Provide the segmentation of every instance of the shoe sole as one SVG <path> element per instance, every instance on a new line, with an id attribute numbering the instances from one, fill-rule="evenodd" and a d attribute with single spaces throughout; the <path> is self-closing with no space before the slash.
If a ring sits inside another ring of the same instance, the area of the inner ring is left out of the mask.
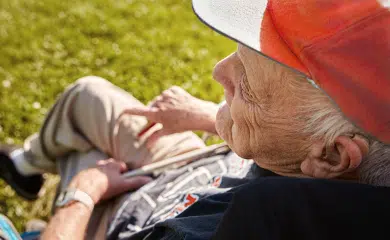
<path id="1" fill-rule="evenodd" d="M 33 195 L 25 191 L 18 186 L 13 180 L 12 175 L 9 170 L 10 168 L 6 166 L 10 163 L 5 162 L 0 164 L 0 178 L 4 180 L 7 184 L 11 186 L 14 191 L 20 196 L 26 199 L 26 200 L 33 201 L 37 199 L 38 199 L 38 195 Z"/>

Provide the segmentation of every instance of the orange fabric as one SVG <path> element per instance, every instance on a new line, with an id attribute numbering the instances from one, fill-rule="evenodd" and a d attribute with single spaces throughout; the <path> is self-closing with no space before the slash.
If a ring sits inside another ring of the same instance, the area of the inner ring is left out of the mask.
<path id="1" fill-rule="evenodd" d="M 390 10 L 385 8 L 376 0 L 269 0 L 267 9 L 263 19 L 260 40 L 262 52 L 280 62 L 302 71 L 312 78 L 334 101 L 340 108 L 345 115 L 361 128 L 385 142 L 390 143 Z"/>
<path id="2" fill-rule="evenodd" d="M 298 57 L 302 49 L 312 44 L 317 40 L 319 41 L 374 13 L 384 8 L 375 0 L 268 0 L 268 4 L 261 23 L 260 47 L 260 51 L 278 61 L 311 76 L 309 71 Z"/>
<path id="3" fill-rule="evenodd" d="M 294 54 L 279 35 L 273 24 L 270 13 L 266 11 L 263 17 L 261 33 L 260 40 L 260 48 L 261 52 L 268 56 L 270 56 L 277 61 L 287 65 L 304 73 L 309 75 L 309 71 L 307 69 L 298 58 Z"/>
<path id="4" fill-rule="evenodd" d="M 361 20 L 384 8 L 376 0 L 269 0 L 267 11 L 271 13 L 274 24 L 278 32 L 294 53 L 298 55 L 303 48 L 315 43 L 316 40 L 321 40 L 332 35 Z"/>
<path id="5" fill-rule="evenodd" d="M 326 40 L 307 48 L 302 52 L 301 57 L 306 66 L 309 68 L 314 78 L 319 82 L 321 87 L 337 104 L 345 115 L 353 121 L 358 126 L 385 142 L 390 143 L 390 28 L 390 11 L 385 10 L 369 19 L 339 33 Z"/>

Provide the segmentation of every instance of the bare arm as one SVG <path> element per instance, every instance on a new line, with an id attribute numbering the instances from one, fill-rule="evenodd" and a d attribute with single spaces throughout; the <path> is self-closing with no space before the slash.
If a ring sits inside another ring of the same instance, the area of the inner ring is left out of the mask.
<path id="1" fill-rule="evenodd" d="M 159 131 L 155 132 L 152 137 L 156 138 L 165 135 L 187 131 L 193 131 L 197 130 L 204 131 L 215 134 L 217 134 L 215 127 L 216 117 L 219 108 L 217 104 L 199 99 L 191 95 L 182 88 L 176 86 L 170 88 L 155 98 L 153 102 L 147 106 L 134 107 L 125 111 L 125 113 L 135 115 L 144 116 L 152 123 L 161 123 L 164 127 Z"/>
<path id="2" fill-rule="evenodd" d="M 127 191 L 136 189 L 149 182 L 151 178 L 142 176 L 128 179 L 122 176 L 122 173 L 127 170 L 126 164 L 111 159 L 98 162 L 98 167 L 85 170 L 77 174 L 72 180 L 69 186 L 70 188 L 77 189 L 86 193 L 91 197 L 95 204 L 102 200 L 109 199 L 122 193 Z M 41 238 L 44 240 L 55 240 L 66 239 L 78 240 L 84 239 L 90 217 L 92 213 L 88 207 L 82 203 L 77 202 L 68 206 L 58 209 L 50 221 L 46 229 Z"/>
<path id="3" fill-rule="evenodd" d="M 217 135 L 219 135 L 218 134 L 215 127 L 216 120 L 216 116 L 219 108 L 218 105 L 212 102 L 203 101 L 202 99 L 203 104 L 202 104 L 204 111 L 204 116 L 205 120 L 203 121 L 204 123 L 203 127 L 200 129 L 199 130 L 211 133 Z"/>
<path id="4" fill-rule="evenodd" d="M 88 207 L 81 203 L 77 202 L 67 207 L 58 210 L 50 221 L 44 233 L 41 237 L 42 240 L 56 240 L 69 239 L 80 240 L 84 238 L 89 220 L 91 216 L 91 211 Z"/>

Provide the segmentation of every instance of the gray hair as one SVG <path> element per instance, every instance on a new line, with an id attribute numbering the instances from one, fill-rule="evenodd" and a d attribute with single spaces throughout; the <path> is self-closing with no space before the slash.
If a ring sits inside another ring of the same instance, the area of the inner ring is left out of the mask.
<path id="1" fill-rule="evenodd" d="M 304 131 L 311 136 L 311 140 L 314 141 L 320 139 L 324 140 L 327 146 L 333 146 L 335 139 L 339 136 L 349 136 L 355 134 L 357 134 L 365 138 L 369 144 L 369 151 L 358 168 L 359 182 L 379 186 L 390 186 L 390 145 L 381 142 L 370 136 L 350 122 L 326 94 L 321 90 L 307 84 L 306 80 L 300 81 L 294 81 L 295 87 L 299 87 L 302 100 L 304 103 L 301 110 L 308 119 L 304 119 L 307 123 Z"/>

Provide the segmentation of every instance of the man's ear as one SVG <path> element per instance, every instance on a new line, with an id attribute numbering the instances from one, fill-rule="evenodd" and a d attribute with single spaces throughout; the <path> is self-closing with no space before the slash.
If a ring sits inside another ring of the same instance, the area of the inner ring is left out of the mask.
<path id="1" fill-rule="evenodd" d="M 322 141 L 316 143 L 312 146 L 308 155 L 301 165 L 301 171 L 308 176 L 318 178 L 336 178 L 348 172 L 351 172 L 359 166 L 363 158 L 368 152 L 369 146 L 366 140 L 358 135 L 354 135 L 353 137 L 341 136 L 337 137 L 334 142 L 333 147 L 326 147 Z"/>

